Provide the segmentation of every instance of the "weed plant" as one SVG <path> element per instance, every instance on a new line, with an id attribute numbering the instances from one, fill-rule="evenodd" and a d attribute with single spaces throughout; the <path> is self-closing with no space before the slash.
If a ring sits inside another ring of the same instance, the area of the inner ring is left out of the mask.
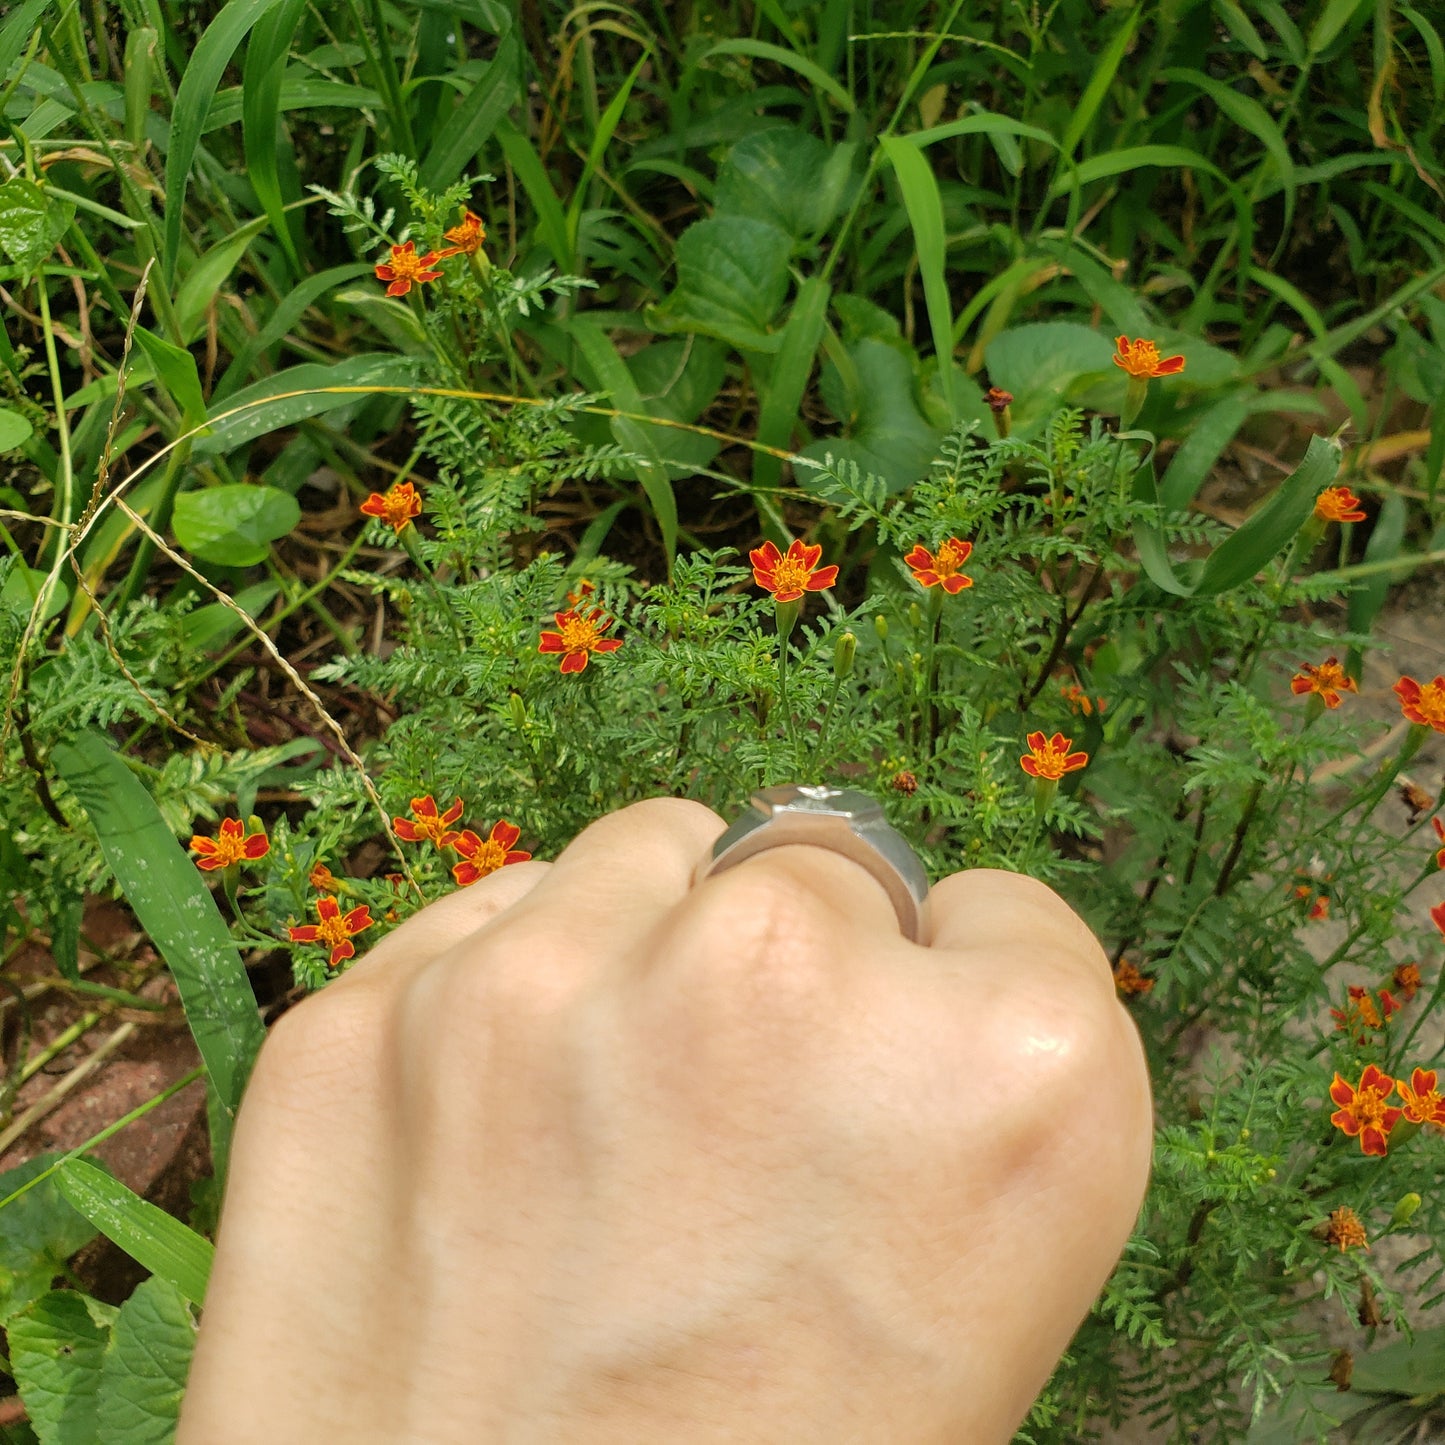
<path id="1" fill-rule="evenodd" d="M 876 794 L 936 877 L 977 865 L 1026 871 L 1060 889 L 1101 937 L 1149 1051 L 1158 1125 L 1153 1185 L 1130 1247 L 1020 1438 L 1072 1442 L 1142 1417 L 1176 1440 L 1319 1439 L 1342 1420 L 1364 1440 L 1417 1424 L 1409 1399 L 1445 1387 L 1436 1334 L 1402 1354 L 1441 1292 L 1445 1105 L 1435 1084 L 1445 975 L 1442 656 L 1383 658 L 1374 633 L 1390 582 L 1442 558 L 1445 334 L 1438 142 L 1445 48 L 1428 14 L 1408 6 L 1183 0 L 1130 7 L 899 4 L 603 6 L 229 4 L 200 11 L 22 1 L 0 23 L 0 248 L 4 248 L 0 647 L 7 675 L 0 823 L 7 956 L 43 936 L 63 987 L 111 1009 L 144 1001 L 81 974 L 85 898 L 118 890 L 168 965 L 202 1059 L 217 1182 L 262 1022 L 245 964 L 289 957 L 296 997 L 325 983 L 425 902 L 527 856 L 551 857 L 596 816 L 657 792 L 697 797 L 730 817 L 756 786 L 813 779 Z M 81 1156 L 95 1141 L 0 1179 L 0 1323 L 35 1440 L 168 1438 L 209 1266 L 215 1187 L 182 1224 Z M 119 1308 L 51 1283 L 99 1228 L 152 1272 Z M 1221 460 L 1287 452 L 1256 506 L 1220 505 Z"/>

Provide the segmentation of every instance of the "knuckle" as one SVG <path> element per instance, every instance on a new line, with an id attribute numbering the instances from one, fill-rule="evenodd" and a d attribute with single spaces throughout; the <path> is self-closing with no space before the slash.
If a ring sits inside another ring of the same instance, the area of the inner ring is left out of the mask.
<path id="1" fill-rule="evenodd" d="M 367 1076 L 382 1045 L 386 1023 L 386 1004 L 378 991 L 362 987 L 332 988 L 285 1013 L 272 1027 L 258 1058 L 248 1093 L 263 1100 L 291 1099 L 299 1095 L 330 1098 L 340 1091 L 350 1092 Z"/>

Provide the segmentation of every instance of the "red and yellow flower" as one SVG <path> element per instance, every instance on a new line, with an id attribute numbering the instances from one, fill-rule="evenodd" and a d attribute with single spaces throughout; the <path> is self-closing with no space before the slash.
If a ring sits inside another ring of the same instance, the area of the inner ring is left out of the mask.
<path id="1" fill-rule="evenodd" d="M 195 860 L 199 869 L 209 871 L 230 867 L 244 861 L 254 861 L 266 855 L 270 846 L 264 830 L 249 834 L 245 830 L 245 825 L 238 820 L 228 818 L 221 822 L 217 838 L 195 835 L 190 840 L 190 849 L 200 856 Z"/>
<path id="2" fill-rule="evenodd" d="M 1348 991 L 1349 1002 L 1343 1010 L 1331 1009 L 1330 1014 L 1336 1021 L 1337 1030 L 1352 1032 L 1359 1041 L 1363 1041 L 1362 1029 L 1381 1030 L 1392 1014 L 1403 1006 L 1385 989 L 1379 990 L 1380 1006 L 1376 1005 L 1370 991 L 1361 986 L 1349 986 Z"/>
<path id="3" fill-rule="evenodd" d="M 328 892 L 337 889 L 337 881 L 327 865 L 318 862 L 310 871 L 308 875 L 308 883 L 314 889 L 320 892 Z"/>
<path id="4" fill-rule="evenodd" d="M 1422 985 L 1422 978 L 1418 964 L 1414 963 L 1396 965 L 1392 975 L 1392 982 L 1404 995 L 1406 1002 L 1412 1001 Z"/>
<path id="5" fill-rule="evenodd" d="M 335 897 L 321 897 L 316 906 L 319 923 L 289 927 L 290 941 L 308 943 L 317 942 L 331 946 L 327 965 L 334 968 L 344 959 L 354 956 L 355 948 L 351 939 L 373 925 L 368 906 L 361 905 L 342 915 Z"/>
<path id="6" fill-rule="evenodd" d="M 1067 773 L 1083 768 L 1090 758 L 1086 752 L 1069 752 L 1073 741 L 1059 732 L 1048 738 L 1040 731 L 1028 734 L 1026 740 L 1030 752 L 1020 758 L 1020 766 L 1026 774 L 1037 779 L 1057 781 Z"/>
<path id="7" fill-rule="evenodd" d="M 1311 921 L 1327 919 L 1330 913 L 1330 901 L 1328 896 L 1317 892 L 1312 886 L 1303 883 L 1295 885 L 1292 891 L 1295 898 L 1308 904 L 1306 916 Z"/>
<path id="8" fill-rule="evenodd" d="M 818 569 L 817 564 L 822 554 L 821 544 L 807 545 L 795 538 L 786 554 L 782 554 L 771 539 L 749 553 L 756 585 L 770 592 L 778 603 L 787 603 L 801 598 L 805 591 L 822 591 L 834 585 L 839 569 L 836 565 Z"/>
<path id="9" fill-rule="evenodd" d="M 1360 509 L 1359 500 L 1347 486 L 1336 486 L 1324 489 L 1317 497 L 1313 514 L 1315 518 L 1323 522 L 1357 522 L 1365 520 L 1367 514 Z"/>
<path id="10" fill-rule="evenodd" d="M 1442 844 L 1436 855 L 1436 863 L 1439 868 L 1445 869 L 1445 825 L 1439 817 L 1431 819 L 1433 828 Z"/>
<path id="11" fill-rule="evenodd" d="M 398 837 L 407 842 L 419 843 L 429 841 L 440 848 L 448 845 L 453 825 L 460 819 L 463 811 L 463 801 L 459 796 L 444 813 L 440 813 L 432 794 L 411 799 L 411 819 L 396 817 L 392 819 L 392 825 Z"/>
<path id="12" fill-rule="evenodd" d="M 418 256 L 413 240 L 402 245 L 392 245 L 389 263 L 378 264 L 375 268 L 376 279 L 387 282 L 387 296 L 400 296 L 408 293 L 413 285 L 437 280 L 443 273 L 435 268 L 435 263 L 443 258 L 441 253 L 430 251 Z"/>
<path id="13" fill-rule="evenodd" d="M 961 571 L 973 549 L 973 543 L 950 537 L 940 545 L 936 554 L 929 552 L 921 543 L 916 545 L 903 560 L 912 570 L 914 580 L 926 588 L 939 585 L 951 596 L 973 585 L 973 580 Z"/>
<path id="14" fill-rule="evenodd" d="M 1403 1114 L 1411 1123 L 1445 1125 L 1445 1098 L 1437 1088 L 1437 1071 L 1414 1068 L 1409 1086 L 1402 1079 L 1395 1084 L 1403 1102 Z"/>
<path id="15" fill-rule="evenodd" d="M 413 483 L 409 481 L 395 483 L 385 494 L 373 492 L 360 505 L 360 513 L 381 519 L 399 535 L 422 510 L 421 497 Z"/>
<path id="16" fill-rule="evenodd" d="M 558 612 L 554 616 L 558 631 L 542 631 L 538 651 L 543 654 L 562 653 L 561 674 L 580 673 L 587 667 L 590 653 L 612 653 L 623 645 L 623 639 L 604 637 L 604 633 L 616 622 L 615 618 L 605 617 L 601 608 L 594 608 L 585 616 L 574 609 Z"/>
<path id="17" fill-rule="evenodd" d="M 445 239 L 452 243 L 451 249 L 440 254 L 442 259 L 450 255 L 462 254 L 470 256 L 479 251 L 486 238 L 486 230 L 481 218 L 469 209 L 463 207 L 463 218 L 460 223 L 444 232 Z"/>
<path id="18" fill-rule="evenodd" d="M 1415 724 L 1427 726 L 1445 734 L 1445 675 L 1440 675 L 1423 684 L 1408 676 L 1402 676 L 1392 689 L 1400 699 L 1402 712 L 1406 719 Z"/>
<path id="19" fill-rule="evenodd" d="M 1329 1090 L 1330 1099 L 1339 1106 L 1330 1121 L 1348 1137 L 1359 1139 L 1362 1152 L 1367 1155 L 1382 1156 L 1386 1153 L 1389 1135 L 1404 1113 L 1402 1108 L 1388 1105 L 1386 1101 L 1396 1088 L 1396 1081 L 1373 1064 L 1366 1066 L 1357 1085 L 1352 1085 L 1337 1072 Z"/>
<path id="20" fill-rule="evenodd" d="M 470 829 L 448 835 L 448 844 L 463 856 L 463 860 L 451 869 L 458 886 L 467 886 L 506 865 L 529 860 L 533 856 L 528 852 L 514 849 L 513 845 L 520 836 L 520 829 L 504 820 L 499 820 L 492 828 L 486 840 Z"/>
<path id="21" fill-rule="evenodd" d="M 1151 339 L 1136 339 L 1132 341 L 1123 335 L 1116 337 L 1116 353 L 1113 358 L 1114 364 L 1120 367 L 1133 379 L 1142 381 L 1180 373 L 1185 369 L 1185 358 L 1180 354 L 1161 360 L 1157 344 Z"/>
<path id="22" fill-rule="evenodd" d="M 1321 697 L 1326 707 L 1333 710 L 1341 704 L 1341 692 L 1357 693 L 1358 689 L 1356 681 L 1347 675 L 1339 664 L 1337 657 L 1331 656 L 1318 666 L 1301 664 L 1302 671 L 1291 679 L 1291 690 L 1295 695 L 1315 694 Z"/>
<path id="23" fill-rule="evenodd" d="M 1445 903 L 1443 903 L 1429 910 L 1429 916 L 1441 933 L 1445 936 Z"/>
<path id="24" fill-rule="evenodd" d="M 1348 1207 L 1342 1207 L 1330 1213 L 1326 1236 L 1328 1244 L 1339 1248 L 1342 1253 L 1353 1247 L 1370 1248 L 1365 1230 L 1355 1211 Z"/>

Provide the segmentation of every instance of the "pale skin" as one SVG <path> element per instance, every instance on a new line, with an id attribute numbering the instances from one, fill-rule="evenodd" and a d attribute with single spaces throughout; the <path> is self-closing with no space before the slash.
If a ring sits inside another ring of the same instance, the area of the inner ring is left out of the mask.
<path id="1" fill-rule="evenodd" d="M 593 823 L 553 862 L 514 863 L 421 911 L 330 987 L 281 1019 L 262 1052 L 240 1115 L 215 1262 L 178 1439 L 181 1445 L 347 1441 L 349 1445 L 615 1445 L 1009 1441 L 1119 1257 L 1143 1197 L 1151 1152 L 1151 1101 L 1142 1049 L 1097 941 L 1056 893 L 1023 876 L 982 870 L 951 875 L 932 888 L 933 937 L 927 947 L 904 941 L 885 891 L 859 864 L 815 846 L 776 847 L 692 888 L 692 871 L 725 824 L 700 803 L 658 798 Z"/>

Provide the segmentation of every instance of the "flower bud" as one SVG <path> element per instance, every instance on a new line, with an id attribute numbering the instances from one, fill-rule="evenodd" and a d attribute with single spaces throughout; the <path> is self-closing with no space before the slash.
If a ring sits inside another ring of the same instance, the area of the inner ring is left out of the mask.
<path id="1" fill-rule="evenodd" d="M 525 703 L 520 694 L 514 691 L 509 694 L 507 706 L 512 723 L 518 732 L 524 732 L 527 718 Z"/>
<path id="2" fill-rule="evenodd" d="M 883 614 L 877 614 L 874 619 L 874 627 L 880 643 L 886 643 L 889 631 L 887 619 Z"/>
<path id="3" fill-rule="evenodd" d="M 834 648 L 834 668 L 835 678 L 840 682 L 847 679 L 852 673 L 856 654 L 857 638 L 851 631 L 845 631 L 839 637 Z"/>
<path id="4" fill-rule="evenodd" d="M 915 602 L 910 604 L 908 615 L 910 624 L 915 630 L 921 629 L 923 621 L 923 614 L 918 604 Z"/>
<path id="5" fill-rule="evenodd" d="M 1422 1198 L 1418 1192 L 1409 1192 L 1402 1196 L 1395 1206 L 1388 1225 L 1392 1229 L 1399 1228 L 1407 1224 L 1421 1206 Z"/>

